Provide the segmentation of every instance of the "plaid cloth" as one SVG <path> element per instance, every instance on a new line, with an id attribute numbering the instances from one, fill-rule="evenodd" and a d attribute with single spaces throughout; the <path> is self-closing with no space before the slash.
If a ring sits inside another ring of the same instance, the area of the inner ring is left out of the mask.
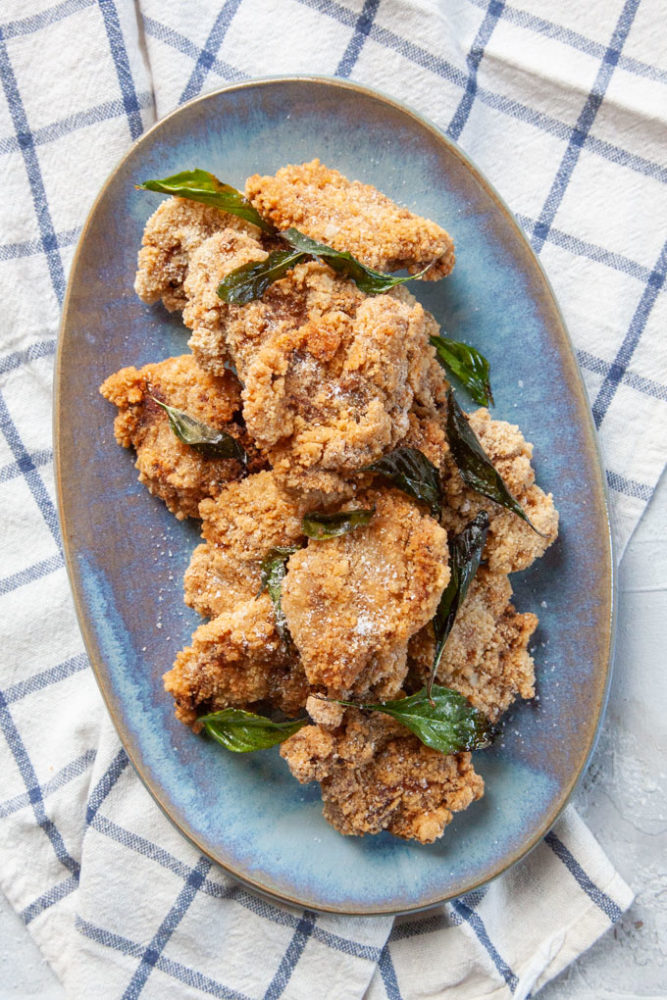
<path id="1" fill-rule="evenodd" d="M 464 147 L 510 203 L 552 280 L 575 343 L 604 450 L 619 555 L 637 523 L 663 469 L 667 426 L 666 277 L 667 269 L 667 61 L 659 0 L 525 1 L 519 6 L 493 0 L 217 0 L 136 0 L 4 0 L 0 14 L 0 150 L 4 180 L 0 211 L 0 276 L 3 310 L 0 374 L 0 489 L 4 519 L 0 576 L 4 660 L 0 710 L 2 760 L 0 882 L 72 997 L 356 998 L 525 998 L 554 976 L 619 918 L 632 896 L 571 809 L 533 854 L 491 886 L 421 917 L 351 919 L 299 911 L 265 901 L 238 885 L 204 858 L 167 823 L 136 777 L 101 704 L 81 643 L 65 576 L 54 503 L 50 425 L 51 367 L 68 266 L 88 208 L 111 168 L 146 126 L 181 102 L 229 81 L 280 73 L 338 74 L 385 90 L 424 113 Z"/>

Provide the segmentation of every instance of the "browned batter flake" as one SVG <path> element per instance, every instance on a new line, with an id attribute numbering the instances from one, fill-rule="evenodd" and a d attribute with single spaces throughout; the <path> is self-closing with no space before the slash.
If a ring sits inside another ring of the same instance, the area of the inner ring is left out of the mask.
<path id="1" fill-rule="evenodd" d="M 528 643 L 538 623 L 536 616 L 530 613 L 518 614 L 510 601 L 512 590 L 507 576 L 491 572 L 482 567 L 478 572 L 460 609 L 445 645 L 437 676 L 438 683 L 458 691 L 466 697 L 492 721 L 496 721 L 517 697 L 530 698 L 534 696 L 534 663 L 528 651 Z M 410 675 L 415 687 L 421 687 L 430 674 L 434 658 L 435 646 L 433 629 L 430 623 L 412 638 L 409 648 Z"/>
<path id="2" fill-rule="evenodd" d="M 430 220 L 418 216 L 396 204 L 372 186 L 349 180 L 336 170 L 327 167 L 315 159 L 308 163 L 283 167 L 273 176 L 254 175 L 246 181 L 246 195 L 260 213 L 281 231 L 292 227 L 338 250 L 347 251 L 367 265 L 382 271 L 407 269 L 411 274 L 421 270 L 428 264 L 433 264 L 426 277 L 433 281 L 450 273 L 454 265 L 454 244 L 448 233 Z"/>
<path id="3" fill-rule="evenodd" d="M 306 510 L 306 505 L 285 492 L 280 486 L 272 472 L 264 471 L 239 482 L 230 484 L 213 499 L 203 501 L 200 506 L 204 543 L 196 548 L 185 576 L 185 601 L 203 615 L 213 617 L 233 609 L 257 594 L 260 588 L 261 562 L 274 547 L 297 545 L 305 541 L 300 521 Z"/>
<path id="4" fill-rule="evenodd" d="M 359 496 L 354 506 L 377 508 L 369 524 L 334 539 L 314 541 L 291 557 L 282 589 L 282 608 L 311 685 L 322 687 L 335 697 L 362 696 L 372 691 L 375 697 L 390 698 L 398 694 L 405 676 L 408 639 L 433 617 L 441 594 L 449 579 L 446 532 L 429 516 L 400 492 L 371 490 Z"/>
<path id="5" fill-rule="evenodd" d="M 289 715 L 296 715 L 305 704 L 308 694 L 308 685 L 298 659 L 276 631 L 272 606 L 267 594 L 253 598 L 222 614 L 197 629 L 192 638 L 192 644 L 179 653 L 173 667 L 164 677 L 165 690 L 174 697 L 176 717 L 192 726 L 199 715 L 229 707 L 256 709 L 259 702 L 265 702 Z"/>
<path id="6" fill-rule="evenodd" d="M 138 259 L 138 270 L 135 281 L 135 290 L 144 303 L 153 304 L 161 299 L 166 308 L 171 311 L 185 308 L 187 300 L 183 285 L 187 275 L 191 256 L 201 243 L 220 230 L 229 229 L 251 236 L 259 236 L 260 230 L 246 222 L 214 207 L 190 200 L 171 196 L 162 202 L 146 224 Z"/>
<path id="7" fill-rule="evenodd" d="M 120 409 L 113 427 L 118 444 L 136 449 L 139 480 L 146 485 L 151 493 L 162 498 L 177 518 L 197 517 L 199 503 L 203 498 L 216 495 L 226 483 L 244 474 L 244 468 L 238 460 L 209 458 L 179 440 L 172 430 L 166 413 L 155 400 L 171 405 L 217 430 L 223 430 L 238 439 L 251 456 L 250 468 L 260 468 L 264 464 L 239 419 L 240 402 L 240 384 L 229 371 L 217 378 L 202 370 L 190 354 L 147 365 L 140 369 L 132 367 L 123 368 L 107 379 L 100 388 L 102 395 Z"/>
<path id="8" fill-rule="evenodd" d="M 367 715 L 348 709 L 343 725 L 332 731 L 317 725 L 304 727 L 282 745 L 281 752 L 294 776 L 302 783 L 318 780 L 321 786 L 325 818 L 340 832 L 347 835 L 374 834 L 386 830 L 404 839 L 415 839 L 423 843 L 431 843 L 440 837 L 455 812 L 463 810 L 483 795 L 483 779 L 475 772 L 468 753 L 445 755 L 427 747 L 394 720 L 378 713 Z"/>

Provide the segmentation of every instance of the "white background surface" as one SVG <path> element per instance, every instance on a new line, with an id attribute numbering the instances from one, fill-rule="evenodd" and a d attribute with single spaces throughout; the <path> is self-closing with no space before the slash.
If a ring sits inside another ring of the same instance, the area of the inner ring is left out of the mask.
<path id="1" fill-rule="evenodd" d="M 538 994 L 541 1000 L 663 1000 L 667 995 L 667 711 L 667 474 L 663 474 L 659 487 L 627 549 L 618 574 L 619 603 L 616 654 L 609 705 L 597 749 L 574 798 L 575 805 L 621 874 L 636 892 L 636 900 L 621 922 Z M 0 893 L 0 997 L 4 1000 L 21 1000 L 38 996 L 43 1000 L 62 1000 L 66 996 L 18 917 Z"/>

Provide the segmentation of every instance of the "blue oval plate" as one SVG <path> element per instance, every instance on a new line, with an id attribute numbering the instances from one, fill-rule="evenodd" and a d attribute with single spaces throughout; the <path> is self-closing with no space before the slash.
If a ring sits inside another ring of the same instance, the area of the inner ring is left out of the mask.
<path id="1" fill-rule="evenodd" d="M 453 898 L 499 875 L 539 841 L 562 810 L 591 753 L 605 701 L 609 668 L 612 607 L 610 542 L 602 476 L 587 402 L 567 333 L 545 275 L 506 206 L 470 161 L 433 126 L 394 101 L 349 83 L 320 77 L 263 80 L 231 86 L 181 107 L 141 137 L 108 180 L 88 218 L 73 266 L 62 324 L 57 368 L 56 425 L 57 487 L 68 568 L 85 642 L 105 700 L 133 765 L 169 817 L 203 851 L 244 882 L 280 899 L 322 910 L 360 914 L 408 911 Z M 503 734 L 493 749 L 476 754 L 475 765 L 486 781 L 486 796 L 452 822 L 439 843 L 425 847 L 383 835 L 361 839 L 339 836 L 322 818 L 318 786 L 298 786 L 275 750 L 237 757 L 197 737 L 175 720 L 160 678 L 201 620 L 182 603 L 182 576 L 198 538 L 197 525 L 177 522 L 137 481 L 132 455 L 113 442 L 113 409 L 97 394 L 100 383 L 115 370 L 184 353 L 188 334 L 179 315 L 142 305 L 132 286 L 143 227 L 161 196 L 134 190 L 139 181 L 199 166 L 240 188 L 248 175 L 316 157 L 445 226 L 456 240 L 457 262 L 453 275 L 440 283 L 411 286 L 452 337 L 473 342 L 490 359 L 498 417 L 517 422 L 534 445 L 538 482 L 554 494 L 561 516 L 561 538 L 532 569 L 513 578 L 517 608 L 540 613 L 536 653 L 539 699 L 517 705 L 505 718 Z"/>

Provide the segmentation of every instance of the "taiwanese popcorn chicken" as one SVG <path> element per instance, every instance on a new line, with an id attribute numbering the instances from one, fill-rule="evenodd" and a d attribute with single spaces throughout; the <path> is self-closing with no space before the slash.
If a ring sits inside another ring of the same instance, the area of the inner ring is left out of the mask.
<path id="1" fill-rule="evenodd" d="M 175 699 L 177 716 L 186 723 L 194 723 L 198 714 L 230 706 L 243 707 L 262 701 L 293 716 L 304 706 L 309 688 L 299 659 L 291 645 L 276 629 L 274 612 L 268 595 L 261 594 L 261 561 L 272 548 L 301 543 L 304 539 L 300 522 L 305 507 L 282 490 L 268 470 L 231 484 L 214 499 L 203 500 L 200 506 L 204 543 L 196 548 L 185 576 L 185 601 L 203 615 L 213 619 L 195 631 L 191 646 L 179 653 L 172 670 L 165 675 L 165 688 Z"/>
<path id="2" fill-rule="evenodd" d="M 300 521 L 307 505 L 296 500 L 281 488 L 272 472 L 266 471 L 229 485 L 215 499 L 204 500 L 200 506 L 203 536 L 206 541 L 195 550 L 185 577 L 185 601 L 203 615 L 213 617 L 225 611 L 233 611 L 238 604 L 255 596 L 260 589 L 262 560 L 271 549 L 282 546 L 298 545 L 305 541 Z"/>
<path id="3" fill-rule="evenodd" d="M 246 194 L 260 214 L 282 231 L 292 227 L 338 250 L 347 251 L 369 266 L 382 271 L 407 269 L 411 274 L 421 270 L 428 264 L 432 265 L 426 276 L 431 281 L 450 273 L 454 265 L 454 244 L 449 234 L 434 223 L 398 206 L 374 187 L 349 180 L 337 171 L 328 168 L 315 159 L 309 163 L 281 168 L 274 177 L 254 175 L 246 181 Z"/>
<path id="4" fill-rule="evenodd" d="M 325 495 L 343 490 L 346 478 L 395 446 L 408 431 L 409 412 L 416 397 L 431 402 L 429 367 L 433 362 L 433 349 L 429 346 L 427 315 L 411 294 L 401 287 L 377 296 L 365 296 L 352 281 L 336 276 L 327 265 L 316 262 L 302 263 L 268 288 L 262 298 L 242 306 L 226 306 L 217 295 L 218 284 L 233 267 L 266 256 L 256 243 L 255 248 L 237 235 L 229 239 L 222 233 L 205 242 L 193 256 L 185 288 L 190 297 L 183 319 L 194 331 L 189 343 L 202 367 L 218 373 L 229 354 L 243 383 L 243 415 L 250 434 L 268 456 L 276 473 L 289 488 Z"/>
<path id="5" fill-rule="evenodd" d="M 136 449 L 140 480 L 179 517 L 200 516 L 203 534 L 185 574 L 185 602 L 205 618 L 163 679 L 179 719 L 198 732 L 201 715 L 229 708 L 292 717 L 307 713 L 311 720 L 282 744 L 281 753 L 298 782 L 319 781 L 327 820 L 343 835 L 388 832 L 428 844 L 439 838 L 455 813 L 482 797 L 484 786 L 467 753 L 440 754 L 387 714 L 339 705 L 335 700 L 380 703 L 420 689 L 430 675 L 435 647 L 433 619 L 450 575 L 448 542 L 483 508 L 491 521 L 481 564 L 445 644 L 436 682 L 459 692 L 494 723 L 516 698 L 534 695 L 534 664 L 527 648 L 538 618 L 513 608 L 508 573 L 530 566 L 556 537 L 558 518 L 552 499 L 535 484 L 531 449 L 518 428 L 477 409 L 469 420 L 483 447 L 538 531 L 464 485 L 447 442 L 447 381 L 428 338 L 439 332 L 438 324 L 403 285 L 374 297 L 318 259 L 302 261 L 247 304 L 228 304 L 218 294 L 218 286 L 234 269 L 264 261 L 281 239 L 223 211 L 181 198 L 167 198 L 146 223 L 135 288 L 143 302 L 182 310 L 192 354 L 118 372 L 105 381 L 100 392 L 119 408 L 114 430 L 119 444 Z M 405 269 L 414 274 L 430 264 L 427 280 L 446 276 L 454 265 L 454 244 L 444 229 L 316 161 L 247 180 L 246 194 L 259 213 L 279 230 L 293 227 L 382 271 Z M 439 522 L 416 500 L 369 473 L 366 466 L 398 446 L 419 449 L 440 472 L 444 502 Z M 158 400 L 240 440 L 249 461 L 207 458 L 176 437 Z M 370 521 L 334 538 L 307 539 L 302 526 L 305 513 L 374 509 Z M 274 549 L 282 550 L 280 596 L 263 591 L 262 563 Z"/>
<path id="6" fill-rule="evenodd" d="M 460 609 L 444 648 L 436 679 L 438 683 L 458 691 L 494 723 L 517 697 L 529 698 L 534 695 L 534 664 L 527 647 L 538 622 L 537 617 L 530 613 L 518 614 L 510 602 L 511 587 L 507 576 L 480 568 Z M 410 669 L 416 688 L 421 687 L 429 675 L 434 660 L 435 646 L 433 627 L 429 624 L 412 638 L 409 648 Z"/>
<path id="7" fill-rule="evenodd" d="M 474 770 L 469 753 L 444 755 L 423 745 L 418 739 L 389 717 L 376 713 L 366 716 L 354 710 L 347 710 L 343 724 L 332 731 L 317 725 L 304 727 L 282 745 L 281 752 L 294 776 L 302 783 L 317 780 L 321 786 L 325 817 L 339 832 L 349 835 L 371 834 L 386 830 L 402 838 L 431 843 L 440 837 L 455 812 L 463 810 L 483 795 L 484 781 Z"/>
<path id="8" fill-rule="evenodd" d="M 513 513 L 465 486 L 451 457 L 445 454 L 443 459 L 445 502 L 443 509 L 443 523 L 449 531 L 459 532 L 482 508 L 488 512 L 490 521 L 489 533 L 484 553 L 490 569 L 499 573 L 509 573 L 525 569 L 542 556 L 558 535 L 558 515 L 551 494 L 545 494 L 535 483 L 535 475 L 531 463 L 533 447 L 524 438 L 517 426 L 491 418 L 487 409 L 482 408 L 470 414 L 470 424 L 490 460 L 501 475 L 510 492 L 520 504 L 537 531 Z"/>
<path id="9" fill-rule="evenodd" d="M 240 384 L 229 371 L 217 378 L 202 370 L 190 354 L 138 368 L 124 368 L 108 378 L 99 389 L 103 396 L 119 408 L 114 427 L 115 438 L 122 446 L 135 448 L 139 479 L 155 495 L 161 498 L 177 518 L 197 517 L 199 503 L 203 498 L 216 495 L 226 483 L 239 477 L 244 471 L 242 463 L 235 459 L 209 458 L 180 441 L 171 428 L 167 414 L 158 403 L 165 403 L 216 429 L 232 434 L 251 454 L 251 468 L 261 468 L 262 462 L 239 419 L 240 401 Z"/>
<path id="10" fill-rule="evenodd" d="M 291 715 L 296 714 L 305 703 L 308 693 L 308 685 L 302 668 L 284 640 L 278 634 L 269 597 L 265 594 L 238 605 L 234 610 L 221 614 L 195 631 L 191 645 L 179 653 L 173 668 L 164 676 L 165 690 L 174 697 L 176 716 L 187 725 L 195 724 L 198 715 L 230 706 L 248 708 L 262 701 Z"/>
<path id="11" fill-rule="evenodd" d="M 399 491 L 370 491 L 358 497 L 358 506 L 376 508 L 370 523 L 340 537 L 322 541 L 310 541 L 307 547 L 291 556 L 282 589 L 282 606 L 291 635 L 300 655 L 311 686 L 320 687 L 336 698 L 372 693 L 375 697 L 392 698 L 400 691 L 407 669 L 407 644 L 409 637 L 432 619 L 443 590 L 449 579 L 448 556 L 445 530 Z"/>
<path id="12" fill-rule="evenodd" d="M 228 229 L 245 233 L 260 233 L 257 228 L 216 208 L 193 201 L 180 198 L 169 198 L 161 203 L 146 225 L 138 260 L 139 266 L 135 281 L 135 291 L 144 302 L 151 304 L 161 300 L 168 310 L 182 310 L 187 302 L 183 287 L 188 271 L 191 255 L 202 242 L 220 230 Z"/>

